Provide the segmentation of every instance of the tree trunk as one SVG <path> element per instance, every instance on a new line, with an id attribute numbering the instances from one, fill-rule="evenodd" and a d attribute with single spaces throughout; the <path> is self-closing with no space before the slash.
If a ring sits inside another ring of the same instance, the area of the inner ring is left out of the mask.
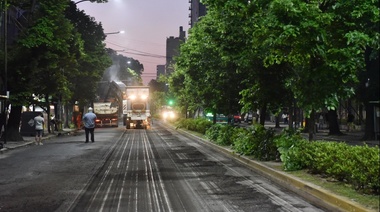
<path id="1" fill-rule="evenodd" d="M 12 105 L 11 112 L 10 112 L 7 126 L 6 137 L 7 141 L 24 141 L 23 137 L 21 135 L 19 130 L 20 126 L 21 116 L 22 106 L 16 106 Z"/>
<path id="2" fill-rule="evenodd" d="M 47 126 L 48 133 L 52 133 L 51 130 L 50 114 L 50 107 L 49 94 L 45 94 L 45 103 L 42 105 L 45 107 L 45 111 L 47 114 L 47 123 L 44 124 Z"/>
<path id="3" fill-rule="evenodd" d="M 288 123 L 289 129 L 292 129 L 290 130 L 294 129 L 295 115 L 295 102 L 293 101 L 294 102 L 290 105 L 288 115 Z"/>
<path id="4" fill-rule="evenodd" d="M 308 119 L 308 129 L 309 141 L 313 141 L 314 140 L 315 126 L 315 112 L 313 109 L 312 111 L 309 118 Z"/>
<path id="5" fill-rule="evenodd" d="M 265 121 L 267 110 L 267 106 L 266 104 L 261 108 L 260 113 L 259 117 L 260 115 L 260 125 L 265 126 Z"/>
<path id="6" fill-rule="evenodd" d="M 280 115 L 276 115 L 278 116 L 275 116 L 275 128 L 280 128 Z"/>
<path id="7" fill-rule="evenodd" d="M 366 116 L 365 129 L 365 133 L 363 138 L 361 139 L 364 140 L 374 140 L 375 138 L 374 130 L 375 132 L 374 125 L 374 105 L 372 105 L 368 103 L 367 102 L 365 106 L 366 110 Z"/>
<path id="8" fill-rule="evenodd" d="M 73 106 L 68 104 L 64 106 L 64 112 L 65 116 L 64 120 L 62 116 L 61 119 L 61 121 L 65 121 L 64 122 L 63 128 L 69 128 L 69 106 L 71 106 L 71 107 Z"/>
<path id="9" fill-rule="evenodd" d="M 329 110 L 328 113 L 329 130 L 329 135 L 340 135 L 344 134 L 340 131 L 339 127 L 338 118 L 336 110 Z"/>

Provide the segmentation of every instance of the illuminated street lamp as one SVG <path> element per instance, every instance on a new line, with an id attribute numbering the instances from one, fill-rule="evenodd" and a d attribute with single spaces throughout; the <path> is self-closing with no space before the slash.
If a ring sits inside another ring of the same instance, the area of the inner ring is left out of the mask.
<path id="1" fill-rule="evenodd" d="M 116 32 L 103 33 L 106 35 L 115 34 L 122 34 L 125 32 L 123 31 L 118 31 Z"/>

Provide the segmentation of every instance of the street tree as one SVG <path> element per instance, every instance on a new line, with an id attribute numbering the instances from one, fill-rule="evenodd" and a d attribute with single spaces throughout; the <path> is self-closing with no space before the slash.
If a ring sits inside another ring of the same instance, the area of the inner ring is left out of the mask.
<path id="1" fill-rule="evenodd" d="M 19 133 L 19 125 L 21 114 L 21 109 L 26 101 L 31 99 L 32 95 L 39 96 L 45 101 L 39 103 L 45 111 L 49 114 L 50 97 L 58 95 L 69 96 L 70 92 L 67 86 L 68 82 L 64 75 L 62 70 L 71 70 L 70 67 L 75 66 L 75 59 L 81 51 L 81 43 L 78 34 L 74 33 L 72 24 L 65 18 L 64 14 L 68 2 L 56 0 L 51 1 L 38 1 L 38 7 L 27 5 L 28 13 L 33 13 L 30 17 L 20 29 L 21 32 L 17 41 L 10 50 L 9 67 L 12 71 L 9 76 L 8 81 L 8 88 L 13 94 L 10 98 L 12 109 L 9 117 L 7 135 L 8 140 L 20 140 Z"/>
<path id="2" fill-rule="evenodd" d="M 207 111 L 216 114 L 220 113 L 225 114 L 231 114 L 240 111 L 239 103 L 238 102 L 240 98 L 239 93 L 241 89 L 241 82 L 244 72 L 239 68 L 236 55 L 239 50 L 244 44 L 241 39 L 233 41 L 233 37 L 229 34 L 240 31 L 239 21 L 232 22 L 227 19 L 222 20 L 223 15 L 217 11 L 210 10 L 190 31 L 186 43 L 181 46 L 180 54 L 176 61 L 178 74 L 173 76 L 178 78 L 171 81 L 180 84 L 181 79 L 184 80 L 185 87 L 181 89 L 181 99 L 186 99 L 186 94 L 191 96 L 192 105 L 199 105 Z M 174 91 L 178 86 L 170 84 L 170 88 Z M 181 78 L 180 74 L 186 75 Z"/>
<path id="3" fill-rule="evenodd" d="M 170 84 L 172 82 L 177 82 L 182 79 L 177 75 L 172 75 L 178 79 L 169 81 L 169 88 L 175 94 L 177 99 L 182 99 L 181 95 L 186 94 L 191 95 L 186 98 L 195 105 L 199 104 L 206 110 L 215 114 L 224 112 L 225 105 L 221 105 L 222 100 L 226 98 L 221 92 L 220 87 L 223 83 L 220 79 L 219 71 L 223 69 L 221 64 L 220 55 L 214 41 L 211 40 L 210 32 L 211 33 L 216 30 L 216 23 L 211 23 L 213 19 L 205 19 L 205 17 L 193 27 L 190 32 L 186 43 L 182 44 L 180 48 L 181 53 L 176 59 L 177 68 L 178 74 L 184 74 L 183 81 L 183 89 L 177 90 L 179 84 Z M 212 27 L 207 28 L 208 25 Z M 185 91 L 192 91 L 188 93 Z"/>
<path id="4" fill-rule="evenodd" d="M 358 83 L 357 74 L 363 70 L 366 63 L 368 68 L 378 60 L 378 29 L 379 9 L 375 1 L 347 2 L 289 0 L 257 1 L 235 0 L 224 1 L 220 0 L 204 0 L 209 12 L 204 19 L 211 15 L 217 21 L 213 23 L 219 27 L 215 30 L 222 40 L 213 40 L 220 54 L 224 56 L 223 47 L 236 45 L 237 41 L 243 40 L 249 48 L 240 48 L 242 53 L 237 57 L 235 51 L 229 51 L 232 55 L 223 58 L 234 58 L 239 67 L 244 67 L 249 70 L 248 75 L 252 80 L 248 84 L 252 83 L 252 89 L 248 89 L 242 92 L 247 98 L 243 98 L 249 105 L 249 101 L 255 99 L 257 104 L 266 105 L 266 96 L 275 97 L 268 85 L 265 76 L 277 67 L 281 69 L 275 73 L 283 77 L 278 80 L 279 90 L 291 92 L 295 101 L 306 113 L 309 117 L 309 136 L 311 140 L 314 132 L 314 112 L 325 107 L 330 108 L 330 134 L 340 134 L 336 116 L 336 108 L 340 99 L 346 99 L 354 94 L 353 87 Z M 243 26 L 243 30 L 229 31 L 227 25 L 232 30 L 234 25 Z"/>
<path id="5" fill-rule="evenodd" d="M 364 105 L 366 113 L 365 132 L 363 140 L 370 140 L 375 138 L 374 119 L 374 105 L 369 102 L 379 102 L 379 52 L 380 42 L 379 21 L 380 17 L 379 2 L 367 0 L 357 2 L 347 1 L 343 3 L 339 2 L 333 3 L 327 1 L 322 4 L 322 9 L 334 13 L 334 18 L 329 30 L 335 38 L 343 37 L 343 39 L 335 39 L 331 46 L 331 59 L 330 64 L 335 67 L 339 67 L 342 69 L 356 69 L 358 81 L 351 86 L 355 88 L 356 99 Z"/>
<path id="6" fill-rule="evenodd" d="M 106 50 L 104 41 L 106 37 L 101 23 L 96 22 L 94 18 L 86 14 L 83 10 L 79 10 L 74 2 L 70 2 L 65 14 L 74 26 L 75 32 L 79 34 L 83 44 L 83 53 L 76 58 L 78 64 L 73 75 L 65 75 L 68 77 L 70 84 L 70 88 L 73 92 L 72 96 L 64 102 L 68 107 L 78 103 L 80 109 L 86 106 L 90 106 L 95 99 L 96 98 L 98 85 L 102 77 L 104 72 L 112 63 L 109 55 Z M 73 119 L 77 121 L 76 116 L 78 116 L 81 111 L 75 111 Z M 65 120 L 69 120 L 68 116 Z M 65 123 L 66 126 L 69 123 Z"/>
<path id="7" fill-rule="evenodd" d="M 218 32 L 221 38 L 220 44 L 224 50 L 223 59 L 227 61 L 234 61 L 236 68 L 236 72 L 232 75 L 240 78 L 240 82 L 237 87 L 240 91 L 241 98 L 239 102 L 243 105 L 243 111 L 246 112 L 260 110 L 260 124 L 264 125 L 268 109 L 274 112 L 278 113 L 279 109 L 288 105 L 293 101 L 289 91 L 284 87 L 284 80 L 289 73 L 289 67 L 285 64 L 268 66 L 264 64 L 263 59 L 268 51 L 269 47 L 262 44 L 263 38 L 256 37 L 255 30 L 258 30 L 259 19 L 262 19 L 263 15 L 258 5 L 254 4 L 249 1 L 243 1 L 239 0 L 224 2 L 220 1 L 208 0 L 208 7 L 209 15 L 218 20 L 220 30 Z"/>
<path id="8" fill-rule="evenodd" d="M 308 113 L 310 118 L 309 131 L 309 137 L 311 140 L 314 130 L 314 117 L 313 113 L 320 108 L 329 107 L 332 111 L 336 108 L 339 99 L 350 97 L 353 93 L 352 85 L 357 83 L 357 71 L 362 69 L 364 63 L 363 58 L 363 49 L 359 48 L 347 39 L 350 32 L 344 27 L 345 23 L 345 19 L 336 22 L 337 15 L 335 9 L 340 4 L 329 1 L 272 1 L 264 8 L 265 16 L 258 25 L 262 27 L 261 31 L 256 31 L 256 35 L 260 37 L 265 38 L 262 42 L 271 46 L 269 53 L 264 59 L 267 65 L 287 63 L 292 66 L 293 74 L 289 75 L 286 81 L 287 86 L 291 89 L 299 105 Z M 335 117 L 331 117 L 330 122 L 330 133 L 340 133 L 338 128 L 333 121 Z"/>

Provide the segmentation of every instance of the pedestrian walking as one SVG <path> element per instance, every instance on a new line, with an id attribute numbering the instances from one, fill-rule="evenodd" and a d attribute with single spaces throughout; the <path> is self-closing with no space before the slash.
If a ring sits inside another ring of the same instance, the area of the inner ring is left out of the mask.
<path id="1" fill-rule="evenodd" d="M 284 124 L 288 124 L 288 115 L 289 114 L 285 113 L 283 114 L 282 115 L 282 116 Z"/>
<path id="2" fill-rule="evenodd" d="M 43 145 L 42 141 L 42 137 L 44 126 L 44 120 L 42 111 L 39 115 L 34 118 L 35 133 L 36 133 L 35 137 L 35 141 L 37 145 Z"/>
<path id="3" fill-rule="evenodd" d="M 85 143 L 88 143 L 89 141 L 89 133 L 91 136 L 91 141 L 94 142 L 94 134 L 95 122 L 97 117 L 96 116 L 93 112 L 93 110 L 90 106 L 88 109 L 88 112 L 84 115 L 82 120 L 84 125 L 85 131 Z"/>
<path id="4" fill-rule="evenodd" d="M 323 129 L 324 122 L 324 118 L 322 112 L 319 116 L 319 129 Z"/>
<path id="5" fill-rule="evenodd" d="M 82 127 L 82 120 L 81 122 L 82 118 L 82 114 L 80 111 L 78 115 L 77 114 L 77 119 L 76 123 L 77 125 L 77 129 L 81 129 Z"/>

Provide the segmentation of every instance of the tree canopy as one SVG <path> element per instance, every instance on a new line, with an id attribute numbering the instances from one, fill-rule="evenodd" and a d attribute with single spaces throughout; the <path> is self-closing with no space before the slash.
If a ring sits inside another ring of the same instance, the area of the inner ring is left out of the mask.
<path id="1" fill-rule="evenodd" d="M 240 0 L 204 0 L 207 10 L 206 16 L 202 17 L 189 32 L 189 38 L 181 47 L 180 55 L 177 59 L 177 68 L 170 81 L 177 98 L 186 99 L 191 99 L 191 103 L 201 105 L 205 108 L 211 108 L 219 112 L 230 112 L 235 108 L 230 105 L 240 101 L 244 110 L 260 109 L 265 112 L 268 106 L 272 112 L 295 103 L 311 118 L 314 112 L 324 107 L 334 111 L 340 100 L 350 98 L 354 95 L 356 86 L 360 82 L 358 76 L 368 70 L 368 61 L 378 61 L 379 41 L 379 8 L 375 1 L 370 0 L 362 1 L 270 0 L 258 0 L 254 1 Z M 379 83 L 377 78 L 372 87 Z"/>
<path id="2" fill-rule="evenodd" d="M 17 28 L 17 37 L 8 46 L 8 67 L 9 71 L 7 76 L 8 88 L 11 94 L 9 102 L 12 106 L 11 113 L 8 124 L 9 131 L 7 133 L 11 139 L 19 139 L 19 136 L 10 136 L 17 134 L 19 126 L 21 107 L 25 105 L 38 104 L 49 113 L 50 103 L 59 100 L 69 104 L 78 101 L 88 103 L 95 98 L 97 83 L 100 79 L 105 69 L 111 65 L 111 61 L 105 49 L 104 41 L 105 37 L 102 26 L 82 11 L 78 10 L 73 2 L 57 0 L 40 0 L 38 1 L 9 1 L 8 8 L 14 8 L 21 12 L 21 16 L 10 16 L 10 20 Z"/>

